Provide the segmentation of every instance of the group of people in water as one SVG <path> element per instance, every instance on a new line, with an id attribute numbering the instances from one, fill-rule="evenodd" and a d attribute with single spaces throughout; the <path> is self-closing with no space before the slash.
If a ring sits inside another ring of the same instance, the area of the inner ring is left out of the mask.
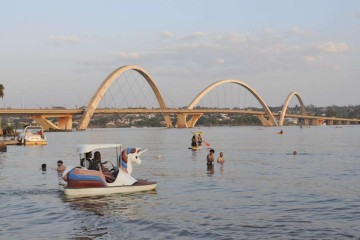
<path id="1" fill-rule="evenodd" d="M 193 147 L 197 147 L 202 146 L 202 143 L 203 141 L 200 133 L 197 134 L 195 133 L 194 132 L 191 141 L 191 146 Z M 214 161 L 214 155 L 215 151 L 214 149 L 210 149 L 208 155 L 206 156 L 207 164 L 208 166 L 212 166 Z M 220 164 L 224 163 L 224 153 L 220 151 L 219 156 L 217 159 L 217 163 L 221 163 Z M 208 146 L 210 145 L 206 143 L 207 147 Z"/>
<path id="2" fill-rule="evenodd" d="M 86 167 L 90 170 L 94 170 L 101 171 L 103 172 L 105 176 L 107 181 L 112 182 L 116 179 L 115 178 L 108 168 L 107 168 L 102 165 L 108 162 L 101 162 L 101 155 L 99 151 L 94 152 L 94 158 L 91 159 L 92 155 L 92 153 L 91 152 L 85 153 L 85 158 L 81 158 L 81 166 L 85 168 L 85 162 L 88 161 L 88 167 Z M 213 166 L 214 162 L 214 158 L 215 150 L 210 148 L 209 152 L 206 157 L 207 164 L 208 168 L 209 166 Z M 57 164 L 57 171 L 59 174 L 63 173 L 66 167 L 63 165 L 63 161 L 58 159 Z M 224 153 L 220 152 L 218 157 L 217 159 L 217 163 L 222 164 L 224 163 Z M 46 164 L 42 164 L 42 171 L 46 171 Z M 292 155 L 296 155 L 298 154 L 296 150 L 294 150 Z"/>
<path id="3" fill-rule="evenodd" d="M 202 139 L 201 134 L 195 135 L 197 134 L 193 134 L 193 136 L 191 140 L 191 146 L 193 147 L 197 147 L 202 146 Z"/>
<path id="4" fill-rule="evenodd" d="M 57 163 L 57 167 L 56 169 L 59 174 L 63 173 L 66 167 L 63 165 L 63 161 L 62 160 L 58 160 Z M 47 168 L 47 166 L 44 162 L 41 166 L 41 170 L 44 172 L 46 172 Z"/>
<path id="5" fill-rule="evenodd" d="M 92 152 L 89 152 L 85 153 L 85 157 L 80 160 L 80 166 L 85 167 L 90 170 L 102 171 L 107 179 L 107 181 L 109 177 L 109 181 L 113 181 L 116 179 L 115 178 L 112 174 L 109 169 L 102 165 L 108 162 L 101 162 L 101 155 L 99 151 L 95 151 L 97 152 L 94 152 L 94 158 L 92 158 Z M 209 152 L 206 157 L 207 165 L 211 167 L 214 163 L 214 158 L 215 150 L 210 148 Z M 200 134 L 196 135 L 195 133 L 192 138 L 192 146 L 194 147 L 201 146 L 202 144 L 202 139 Z M 63 173 L 66 167 L 63 165 L 63 161 L 58 159 L 57 164 L 57 171 L 59 174 Z M 220 164 L 224 163 L 224 153 L 220 152 L 218 157 L 216 162 Z M 44 166 L 41 167 L 46 170 L 46 163 L 44 168 Z"/>
<path id="6" fill-rule="evenodd" d="M 213 165 L 214 159 L 214 155 L 215 151 L 214 149 L 210 149 L 209 153 L 206 158 L 207 162 L 208 167 L 209 166 Z M 222 152 L 220 152 L 219 157 L 217 159 L 217 163 L 221 163 L 220 164 L 224 163 L 225 159 L 224 161 L 224 153 Z"/>

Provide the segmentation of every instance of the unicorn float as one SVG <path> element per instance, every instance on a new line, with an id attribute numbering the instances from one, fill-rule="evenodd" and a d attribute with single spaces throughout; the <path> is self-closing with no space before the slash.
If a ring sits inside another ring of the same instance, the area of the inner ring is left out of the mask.
<path id="1" fill-rule="evenodd" d="M 66 186 L 64 188 L 64 194 L 72 196 L 83 195 L 99 195 L 117 193 L 128 193 L 152 190 L 156 189 L 157 185 L 155 181 L 140 179 L 136 179 L 131 176 L 133 169 L 132 162 L 139 164 L 141 164 L 140 156 L 148 150 L 142 150 L 139 148 L 130 148 L 122 149 L 122 144 L 82 144 L 77 146 L 77 151 L 80 156 L 80 166 L 70 166 L 66 168 L 62 175 L 62 179 L 67 182 Z M 105 149 L 115 149 L 116 161 L 115 167 L 111 161 L 112 169 L 110 170 L 103 165 L 109 163 L 109 161 L 101 162 L 101 160 L 94 160 L 90 159 L 93 152 L 98 152 L 105 151 Z M 94 165 L 99 170 L 92 170 Z"/>

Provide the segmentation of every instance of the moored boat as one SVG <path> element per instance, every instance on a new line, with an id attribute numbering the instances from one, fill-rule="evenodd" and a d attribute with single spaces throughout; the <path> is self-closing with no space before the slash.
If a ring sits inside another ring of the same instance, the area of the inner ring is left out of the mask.
<path id="1" fill-rule="evenodd" d="M 19 134 L 18 139 L 19 144 L 22 145 L 45 145 L 47 144 L 47 140 L 42 127 L 41 126 L 37 126 L 29 125 L 24 128 L 23 132 Z"/>
<path id="2" fill-rule="evenodd" d="M 83 144 L 78 146 L 77 150 L 80 155 L 80 166 L 70 166 L 66 168 L 61 178 L 67 182 L 64 188 L 64 194 L 72 196 L 91 195 L 100 195 L 116 193 L 127 193 L 154 190 L 157 186 L 157 182 L 153 181 L 141 179 L 136 179 L 131 176 L 132 170 L 132 162 L 141 163 L 140 155 L 146 151 L 139 148 L 127 148 L 122 150 L 122 144 Z M 110 170 L 103 165 L 110 162 L 107 161 L 104 162 L 92 160 L 88 157 L 87 159 L 85 155 L 94 151 L 95 153 L 105 149 L 111 149 L 111 148 L 115 149 L 116 159 L 115 157 L 116 166 L 113 165 L 111 161 L 112 169 Z M 99 166 L 97 170 L 92 170 L 95 163 Z"/>

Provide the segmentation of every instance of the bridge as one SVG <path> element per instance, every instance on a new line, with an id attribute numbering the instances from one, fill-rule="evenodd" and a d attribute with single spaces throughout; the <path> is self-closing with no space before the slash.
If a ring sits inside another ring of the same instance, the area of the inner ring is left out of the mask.
<path id="1" fill-rule="evenodd" d="M 80 115 L 81 119 L 77 127 L 78 130 L 86 130 L 91 119 L 94 114 L 163 114 L 167 127 L 188 128 L 194 127 L 200 118 L 205 114 L 210 113 L 237 114 L 252 115 L 258 117 L 263 126 L 283 126 L 285 118 L 293 118 L 302 119 L 305 125 L 320 125 L 324 123 L 331 125 L 335 124 L 339 125 L 344 124 L 360 124 L 360 119 L 339 118 L 318 116 L 314 116 L 307 114 L 304 104 L 299 93 L 295 92 L 290 92 L 283 103 L 282 112 L 272 113 L 263 98 L 250 86 L 241 80 L 231 79 L 218 81 L 208 86 L 196 96 L 192 102 L 185 108 L 168 108 L 157 86 L 151 77 L 143 68 L 133 65 L 127 65 L 114 70 L 101 84 L 85 108 L 67 109 L 0 109 L 0 115 L 27 115 L 46 130 L 69 130 L 73 129 L 73 116 Z M 101 108 L 98 107 L 99 103 L 115 81 L 123 74 L 130 71 L 134 71 L 138 73 L 149 86 L 155 97 L 159 107 L 145 108 L 109 108 L 111 107 Z M 231 109 L 225 108 L 203 108 L 196 107 L 205 96 L 215 89 L 226 84 L 240 86 L 253 96 L 261 107 L 263 111 L 258 111 L 236 108 Z M 292 99 L 297 100 L 300 105 L 300 114 L 295 114 L 287 113 L 289 104 Z M 174 127 L 169 116 L 174 114 L 178 117 Z M 56 126 L 49 118 L 58 118 Z"/>

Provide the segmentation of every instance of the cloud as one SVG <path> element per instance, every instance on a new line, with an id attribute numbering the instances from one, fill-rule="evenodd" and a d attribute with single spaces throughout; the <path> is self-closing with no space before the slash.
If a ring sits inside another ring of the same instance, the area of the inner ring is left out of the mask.
<path id="1" fill-rule="evenodd" d="M 51 41 L 58 43 L 75 43 L 80 42 L 80 38 L 79 37 L 74 35 L 70 36 L 64 36 L 50 35 L 49 38 Z"/>
<path id="2" fill-rule="evenodd" d="M 304 60 L 300 60 L 301 56 L 308 55 L 305 48 L 301 46 L 287 42 L 284 36 L 274 31 L 267 31 L 254 35 L 248 35 L 235 32 L 229 33 L 217 33 L 197 32 L 183 36 L 179 36 L 165 45 L 161 43 L 150 51 L 145 52 L 136 60 L 140 63 L 152 64 L 153 63 L 164 63 L 169 67 L 169 71 L 180 68 L 185 68 L 187 67 L 193 71 L 203 72 L 205 70 L 218 72 L 222 69 L 233 69 L 239 71 L 245 72 L 264 71 L 273 69 L 286 68 L 291 64 L 296 65 Z"/>
<path id="3" fill-rule="evenodd" d="M 172 32 L 171 32 L 166 31 L 162 32 L 159 34 L 161 38 L 166 40 L 174 38 L 175 34 Z"/>
<path id="4" fill-rule="evenodd" d="M 308 55 L 303 57 L 304 61 L 308 63 L 312 63 L 316 61 L 314 60 L 316 60 L 314 56 L 312 56 Z"/>
<path id="5" fill-rule="evenodd" d="M 333 69 L 336 70 L 336 71 L 341 70 L 342 67 L 340 65 L 337 65 L 333 66 Z"/>
<path id="6" fill-rule="evenodd" d="M 333 53 L 342 52 L 346 52 L 350 50 L 349 46 L 345 43 L 327 42 L 323 43 L 321 43 L 316 45 L 316 48 L 321 51 Z"/>
<path id="7" fill-rule="evenodd" d="M 302 36 L 309 35 L 310 33 L 310 31 L 297 27 L 293 27 L 290 31 L 291 33 L 295 35 Z"/>
<path id="8" fill-rule="evenodd" d="M 216 63 L 219 65 L 221 65 L 225 63 L 225 60 L 222 58 L 218 58 L 217 60 L 216 58 Z"/>
<path id="9" fill-rule="evenodd" d="M 220 35 L 216 38 L 224 42 L 227 42 L 235 44 L 239 44 L 248 42 L 254 40 L 248 36 L 242 35 L 238 33 L 229 33 L 231 34 L 224 35 Z"/>
<path id="10" fill-rule="evenodd" d="M 118 54 L 118 58 L 119 57 L 122 59 L 135 59 L 140 57 L 141 55 L 139 53 L 135 52 L 122 52 Z"/>
<path id="11" fill-rule="evenodd" d="M 186 40 L 196 40 L 208 37 L 208 36 L 212 36 L 211 35 L 210 33 L 200 32 L 197 32 L 193 33 L 184 37 L 183 39 Z"/>
<path id="12" fill-rule="evenodd" d="M 305 62 L 312 65 L 319 65 L 323 64 L 325 60 L 323 56 L 319 55 L 306 55 L 302 57 Z"/>
<path id="13" fill-rule="evenodd" d="M 324 69 L 333 70 L 333 66 L 339 64 L 339 59 L 333 55 L 322 55 L 326 52 L 344 52 L 349 51 L 348 45 L 344 43 L 339 43 L 330 41 L 319 44 L 315 43 L 316 39 L 316 35 L 306 35 L 307 31 L 296 27 L 292 29 L 281 31 L 268 30 L 254 34 L 244 34 L 240 32 L 217 33 L 197 32 L 185 35 L 175 34 L 168 32 L 158 33 L 165 37 L 171 37 L 173 41 L 157 41 L 152 44 L 150 49 L 145 49 L 137 51 L 124 51 L 115 55 L 122 62 L 130 61 L 134 64 L 165 73 L 177 75 L 179 77 L 183 77 L 187 75 L 198 76 L 202 76 L 205 74 L 213 78 L 222 77 L 225 72 L 229 77 L 240 73 L 244 75 L 248 74 L 272 72 L 277 71 L 303 71 L 315 67 Z M 160 71 L 160 66 L 168 66 Z M 314 46 L 318 50 L 314 52 Z M 296 34 L 291 34 L 292 30 Z"/>

